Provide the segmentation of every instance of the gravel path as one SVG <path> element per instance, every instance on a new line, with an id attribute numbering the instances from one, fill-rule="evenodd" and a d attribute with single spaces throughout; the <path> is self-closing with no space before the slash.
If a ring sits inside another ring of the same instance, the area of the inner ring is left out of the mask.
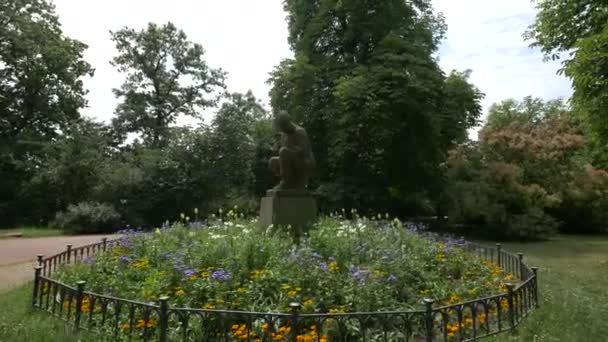
<path id="1" fill-rule="evenodd" d="M 26 239 L 28 238 L 0 239 L 0 293 L 25 283 L 33 279 L 33 268 L 36 255 L 41 254 L 48 256 L 65 250 L 67 245 L 71 244 L 75 247 L 100 241 L 104 237 L 112 238 L 111 235 L 91 235 L 87 236 L 66 236 Z"/>

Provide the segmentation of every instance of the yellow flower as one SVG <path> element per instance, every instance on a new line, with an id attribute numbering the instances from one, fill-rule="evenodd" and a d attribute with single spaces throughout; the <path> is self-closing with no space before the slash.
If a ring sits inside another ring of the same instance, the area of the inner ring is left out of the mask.
<path id="1" fill-rule="evenodd" d="M 122 329 L 125 330 L 129 330 L 131 329 L 131 325 L 129 323 L 125 323 L 122 325 Z"/>
<path id="2" fill-rule="evenodd" d="M 437 261 L 444 261 L 446 258 L 445 254 L 442 253 L 438 253 L 435 258 L 436 258 Z"/>
<path id="3" fill-rule="evenodd" d="M 279 332 L 284 333 L 289 333 L 291 331 L 291 327 L 288 327 L 284 326 L 279 328 Z"/>
<path id="4" fill-rule="evenodd" d="M 208 278 L 209 276 L 209 272 L 202 272 L 201 275 L 202 278 Z"/>
<path id="5" fill-rule="evenodd" d="M 143 290 L 144 295 L 148 297 L 153 297 L 153 292 L 150 290 Z"/>
<path id="6" fill-rule="evenodd" d="M 333 272 L 337 272 L 339 269 L 339 267 L 336 261 L 333 261 L 328 264 L 328 266 L 329 270 Z"/>
<path id="7" fill-rule="evenodd" d="M 452 304 L 459 303 L 461 301 L 461 297 L 455 294 L 452 294 L 448 300 L 448 304 Z"/>
<path id="8" fill-rule="evenodd" d="M 268 330 L 269 326 L 267 323 L 265 323 L 261 325 L 262 330 Z"/>
<path id="9" fill-rule="evenodd" d="M 292 290 L 288 292 L 288 295 L 293 297 L 297 295 L 298 293 L 298 291 L 294 290 Z"/>
<path id="10" fill-rule="evenodd" d="M 146 259 L 139 259 L 133 263 L 133 266 L 138 269 L 144 269 L 149 267 L 149 261 Z"/>
<path id="11" fill-rule="evenodd" d="M 425 295 L 429 294 L 430 290 L 428 289 L 423 289 L 425 290 L 420 290 L 420 295 Z"/>
<path id="12" fill-rule="evenodd" d="M 305 301 L 302 303 L 306 306 L 310 306 L 313 305 L 313 300 L 311 299 L 309 299 Z"/>
<path id="13" fill-rule="evenodd" d="M 208 309 L 211 310 L 216 309 L 216 306 L 211 304 L 208 304 L 204 306 L 204 309 Z"/>
<path id="14" fill-rule="evenodd" d="M 175 292 L 175 296 L 180 297 L 184 295 L 185 295 L 185 291 L 181 288 L 178 287 Z"/>
<path id="15" fill-rule="evenodd" d="M 146 328 L 150 328 L 154 327 L 155 321 L 154 319 L 148 319 L 147 321 L 143 319 L 138 319 L 140 320 L 137 320 L 136 328 L 139 329 Z"/>
<path id="16" fill-rule="evenodd" d="M 513 280 L 514 278 L 515 277 L 511 274 L 507 274 L 505 277 L 505 280 Z"/>
<path id="17" fill-rule="evenodd" d="M 291 288 L 291 286 L 286 284 L 284 285 L 282 285 L 281 288 L 283 290 L 290 290 Z"/>
<path id="18" fill-rule="evenodd" d="M 191 282 L 192 281 L 197 280 L 198 278 L 198 276 L 196 274 L 191 276 L 188 278 Z"/>

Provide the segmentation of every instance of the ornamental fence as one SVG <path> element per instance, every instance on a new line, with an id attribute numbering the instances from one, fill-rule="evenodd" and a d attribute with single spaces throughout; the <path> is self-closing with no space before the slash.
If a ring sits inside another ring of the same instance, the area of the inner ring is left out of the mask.
<path id="1" fill-rule="evenodd" d="M 104 238 L 101 242 L 75 248 L 69 245 L 65 251 L 46 258 L 38 254 L 33 289 L 32 306 L 67 322 L 76 331 L 85 330 L 113 341 L 126 340 L 161 341 L 314 341 L 318 342 L 341 341 L 393 341 L 432 342 L 471 341 L 505 332 L 514 332 L 516 328 L 538 305 L 537 267 L 528 267 L 521 253 L 515 255 L 502 250 L 501 245 L 491 246 L 468 243 L 464 248 L 484 260 L 494 262 L 506 272 L 517 276 L 519 280 L 506 284 L 507 292 L 451 305 L 439 306 L 431 299 L 424 299 L 419 310 L 345 313 L 322 313 L 308 314 L 300 313 L 301 303 L 290 303 L 291 312 L 281 313 L 201 309 L 173 307 L 168 304 L 169 297 L 160 297 L 157 302 L 145 303 L 86 291 L 86 281 L 80 281 L 73 285 L 60 282 L 51 278 L 59 265 L 82 262 L 113 247 L 117 243 Z"/>

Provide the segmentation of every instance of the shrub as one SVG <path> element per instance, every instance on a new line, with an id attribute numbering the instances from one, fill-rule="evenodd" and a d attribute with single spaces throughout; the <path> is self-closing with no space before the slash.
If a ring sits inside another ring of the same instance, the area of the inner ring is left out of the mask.
<path id="1" fill-rule="evenodd" d="M 451 152 L 445 166 L 447 185 L 443 200 L 449 218 L 452 223 L 463 224 L 474 227 L 472 233 L 488 238 L 530 240 L 546 238 L 557 228 L 557 221 L 546 213 L 546 209 L 554 207 L 559 203 L 559 199 L 549 194 L 539 184 L 525 184 L 523 170 L 516 165 L 502 162 L 491 162 L 483 161 L 481 153 L 476 147 L 462 147 Z"/>
<path id="2" fill-rule="evenodd" d="M 107 233 L 116 231 L 120 223 L 120 216 L 113 206 L 107 204 L 94 202 L 82 202 L 75 205 L 69 205 L 66 211 L 57 213 L 53 224 L 71 233 L 81 234 L 86 233 Z"/>

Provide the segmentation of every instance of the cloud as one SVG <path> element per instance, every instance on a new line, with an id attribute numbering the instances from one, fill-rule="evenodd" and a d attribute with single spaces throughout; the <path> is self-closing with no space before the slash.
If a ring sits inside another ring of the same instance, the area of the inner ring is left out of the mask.
<path id="1" fill-rule="evenodd" d="M 524 41 L 522 36 L 529 25 L 533 23 L 536 11 L 530 0 L 469 0 L 465 1 L 443 0 L 434 0 L 435 10 L 444 13 L 448 27 L 447 38 L 439 50 L 440 64 L 445 71 L 472 69 L 471 81 L 486 94 L 483 104 L 486 111 L 492 103 L 508 98 L 520 99 L 528 95 L 549 99 L 560 97 L 568 97 L 572 94 L 569 80 L 556 74 L 560 66 L 560 62 L 543 62 L 540 50 L 529 48 L 529 42 Z M 472 130 L 471 137 L 476 136 L 476 131 Z"/>
<path id="2" fill-rule="evenodd" d="M 119 87 L 124 78 L 108 62 L 116 53 L 108 31 L 127 26 L 142 29 L 150 22 L 164 23 L 171 21 L 186 32 L 190 40 L 201 43 L 206 50 L 206 60 L 210 66 L 222 68 L 228 72 L 227 84 L 230 91 L 244 92 L 251 88 L 255 95 L 267 103 L 269 86 L 265 83 L 271 70 L 284 58 L 293 56 L 287 44 L 287 26 L 281 0 L 265 0 L 261 1 L 241 0 L 204 1 L 196 0 L 114 0 L 92 1 L 54 0 L 65 34 L 89 44 L 85 57 L 96 70 L 95 76 L 84 83 L 90 91 L 88 98 L 90 107 L 85 110 L 85 115 L 108 121 L 112 116 L 117 102 L 110 89 Z M 447 39 L 439 50 L 440 63 L 444 71 L 473 69 L 471 79 L 487 96 L 483 103 L 486 110 L 492 103 L 509 97 L 520 98 L 529 95 L 545 98 L 568 97 L 571 93 L 569 80 L 556 75 L 560 62 L 544 63 L 540 52 L 529 48 L 521 36 L 535 16 L 535 10 L 530 0 L 434 0 L 435 9 L 444 13 L 448 26 Z M 210 111 L 206 115 L 207 122 L 212 115 Z"/>

